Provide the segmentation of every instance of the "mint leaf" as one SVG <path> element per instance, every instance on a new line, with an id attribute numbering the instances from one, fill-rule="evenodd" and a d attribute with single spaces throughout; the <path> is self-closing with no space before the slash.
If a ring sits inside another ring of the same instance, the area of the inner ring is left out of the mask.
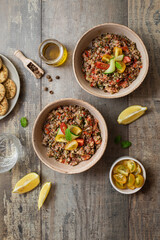
<path id="1" fill-rule="evenodd" d="M 67 128 L 65 132 L 65 137 L 67 141 L 71 141 L 72 139 L 72 137 L 71 132 L 69 128 Z"/>
<path id="2" fill-rule="evenodd" d="M 114 141 L 116 144 L 120 143 L 120 142 L 122 138 L 119 134 L 118 136 L 115 137 Z"/>
<path id="3" fill-rule="evenodd" d="M 23 127 L 27 127 L 28 125 L 28 121 L 26 117 L 22 117 L 20 120 L 22 128 Z"/>
<path id="4" fill-rule="evenodd" d="M 122 141 L 121 143 L 121 147 L 125 149 L 126 148 L 130 147 L 132 144 L 131 142 L 127 141 Z"/>
<path id="5" fill-rule="evenodd" d="M 115 64 L 117 69 L 122 69 L 122 67 L 120 63 L 116 62 Z"/>

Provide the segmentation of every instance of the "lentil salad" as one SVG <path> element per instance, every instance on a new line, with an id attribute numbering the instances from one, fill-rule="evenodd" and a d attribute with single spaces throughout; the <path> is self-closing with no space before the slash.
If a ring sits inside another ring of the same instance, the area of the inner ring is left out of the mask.
<path id="1" fill-rule="evenodd" d="M 49 113 L 47 118 L 43 127 L 43 143 L 47 148 L 47 155 L 54 158 L 61 163 L 68 164 L 74 166 L 82 161 L 89 160 L 95 153 L 100 146 L 102 141 L 101 135 L 99 127 L 98 120 L 94 118 L 88 110 L 83 107 L 76 105 L 70 105 L 68 106 L 61 106 L 53 110 Z"/>
<path id="2" fill-rule="evenodd" d="M 136 43 L 133 42 L 125 36 L 115 34 L 111 34 L 107 33 L 97 37 L 92 41 L 92 47 L 85 50 L 82 55 L 83 63 L 82 71 L 84 72 L 85 79 L 89 82 L 91 87 L 98 88 L 106 92 L 113 94 L 119 92 L 120 89 L 128 87 L 137 77 L 142 67 L 141 55 L 139 51 L 136 46 Z"/>

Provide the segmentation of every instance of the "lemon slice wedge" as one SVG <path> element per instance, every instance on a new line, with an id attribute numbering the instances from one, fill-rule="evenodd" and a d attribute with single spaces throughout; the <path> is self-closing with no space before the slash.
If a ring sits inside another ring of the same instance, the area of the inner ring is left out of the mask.
<path id="1" fill-rule="evenodd" d="M 38 209 L 40 209 L 45 201 L 49 193 L 51 186 L 51 182 L 46 182 L 42 187 L 42 188 L 39 195 L 38 205 Z"/>
<path id="2" fill-rule="evenodd" d="M 67 144 L 66 143 L 65 150 L 75 150 L 78 146 L 78 142 L 76 140 L 72 140 L 72 141 Z"/>
<path id="3" fill-rule="evenodd" d="M 56 142 L 67 142 L 66 137 L 65 139 L 65 135 L 60 134 L 56 136 L 55 139 Z"/>
<path id="4" fill-rule="evenodd" d="M 40 178 L 38 174 L 33 172 L 31 173 L 30 173 L 26 175 L 17 182 L 13 190 L 13 193 L 17 193 L 22 194 L 30 191 L 36 187 L 40 182 Z"/>
<path id="5" fill-rule="evenodd" d="M 80 128 L 77 126 L 72 125 L 70 126 L 69 127 L 69 128 L 72 134 L 76 135 L 76 136 L 80 135 L 82 131 L 81 128 Z"/>
<path id="6" fill-rule="evenodd" d="M 118 117 L 117 121 L 118 121 L 119 124 L 123 124 L 125 125 L 131 123 L 143 115 L 147 109 L 147 107 L 143 107 L 139 105 L 134 105 L 132 106 L 131 106 L 127 108 L 123 111 L 122 111 Z"/>

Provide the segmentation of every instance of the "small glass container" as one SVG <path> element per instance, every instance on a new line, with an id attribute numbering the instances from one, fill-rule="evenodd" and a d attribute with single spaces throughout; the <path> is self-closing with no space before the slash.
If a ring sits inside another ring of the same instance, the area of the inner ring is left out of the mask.
<path id="1" fill-rule="evenodd" d="M 61 43 L 56 40 L 52 39 L 47 39 L 40 44 L 39 49 L 39 55 L 40 57 L 46 64 L 55 66 L 59 66 L 63 64 L 66 61 L 68 53 L 67 54 L 67 49 Z"/>
<path id="2" fill-rule="evenodd" d="M 12 169 L 16 163 L 19 158 L 23 156 L 23 149 L 20 141 L 16 136 L 9 134 L 0 134 L 0 173 L 6 172 Z"/>

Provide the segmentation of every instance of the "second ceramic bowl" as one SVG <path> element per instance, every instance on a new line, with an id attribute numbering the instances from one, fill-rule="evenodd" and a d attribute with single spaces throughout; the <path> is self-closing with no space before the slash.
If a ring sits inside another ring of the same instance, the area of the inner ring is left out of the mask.
<path id="1" fill-rule="evenodd" d="M 137 87 L 138 88 L 145 78 L 147 74 L 149 65 L 149 60 L 147 51 L 145 46 L 142 41 L 137 34 L 127 27 L 123 25 L 112 23 L 106 23 L 94 27 L 87 31 L 80 39 L 76 45 L 73 55 L 73 68 L 75 76 L 79 84 L 84 90 L 93 95 L 98 97 L 105 98 L 119 98 L 127 95 L 134 91 Z M 141 54 L 143 66 L 138 76 L 129 87 L 120 90 L 118 93 L 112 94 L 105 92 L 104 91 L 97 88 L 90 87 L 90 83 L 85 80 L 84 75 L 82 71 L 82 54 L 84 50 L 88 47 L 94 38 L 105 33 L 112 33 L 126 36 L 127 37 L 132 41 L 136 43 L 137 47 Z"/>
<path id="2" fill-rule="evenodd" d="M 87 170 L 97 163 L 101 158 L 106 148 L 108 139 L 108 132 L 106 123 L 103 117 L 97 109 L 88 103 L 81 100 L 69 98 L 68 99 L 64 99 L 58 100 L 48 105 L 41 111 L 36 120 L 33 128 L 32 139 L 33 146 L 36 153 L 40 160 L 49 167 L 54 170 L 58 172 L 69 174 L 73 174 L 82 172 Z M 49 158 L 47 155 L 47 151 L 46 147 L 42 145 L 43 134 L 43 130 L 42 130 L 45 120 L 47 117 L 50 111 L 58 107 L 59 106 L 63 106 L 65 105 L 76 105 L 84 107 L 86 109 L 88 109 L 91 114 L 98 120 L 102 138 L 102 142 L 99 148 L 96 152 L 89 160 L 80 162 L 78 165 L 74 166 L 66 165 L 57 161 L 53 158 Z"/>

